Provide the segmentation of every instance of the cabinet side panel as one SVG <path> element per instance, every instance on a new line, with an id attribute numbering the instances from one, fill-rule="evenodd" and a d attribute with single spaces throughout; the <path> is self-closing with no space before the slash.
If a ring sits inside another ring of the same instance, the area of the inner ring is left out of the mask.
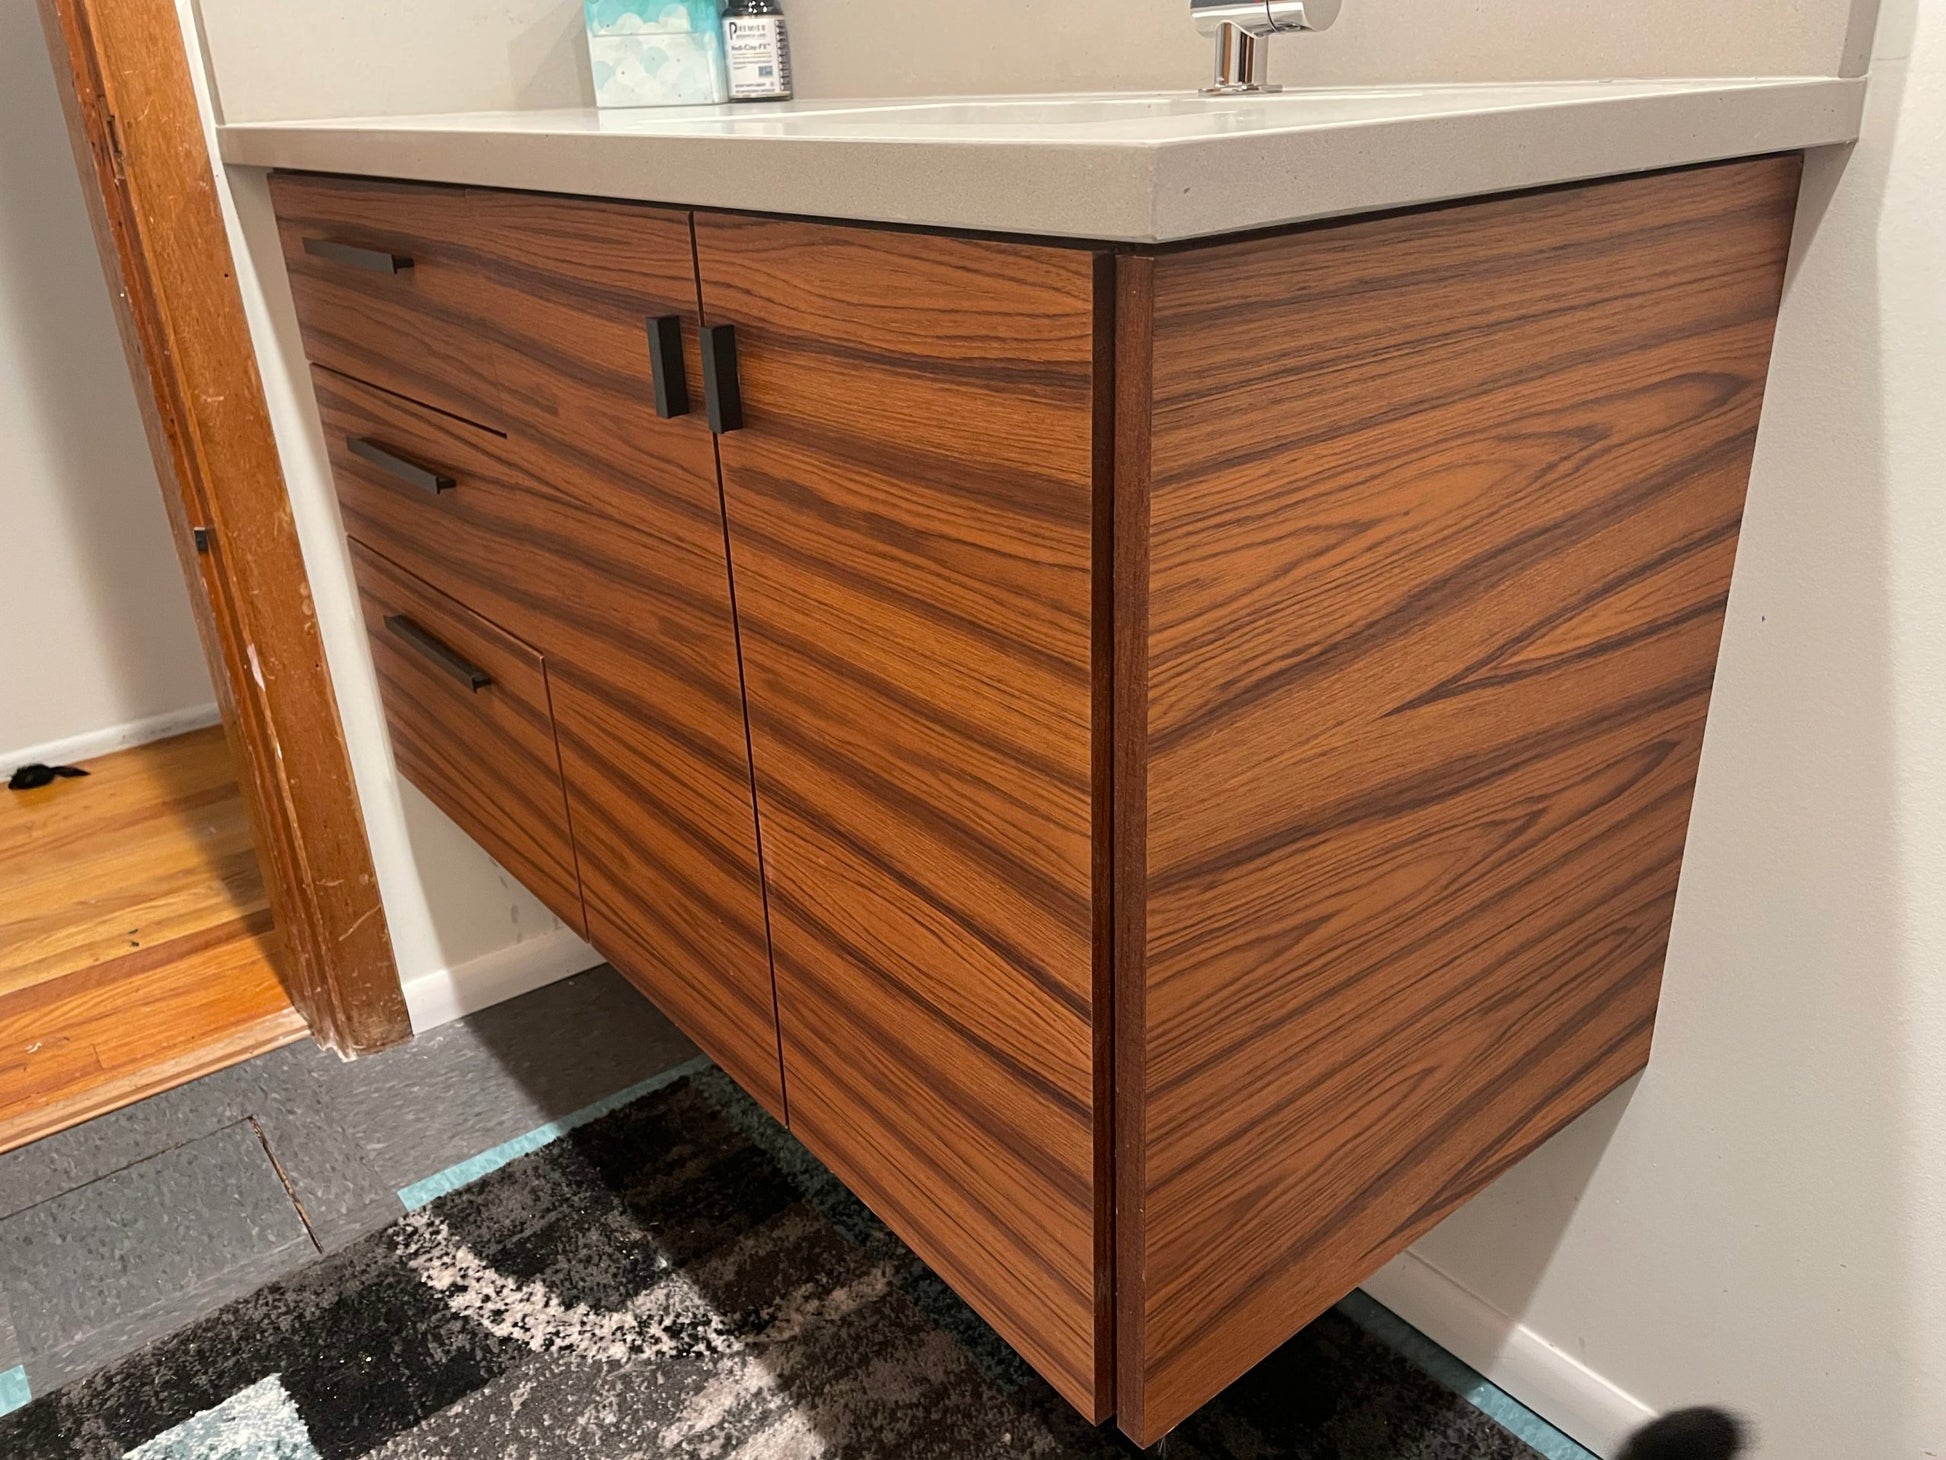
<path id="1" fill-rule="evenodd" d="M 1100 1285 L 1096 1247 L 1092 598 L 1094 259 L 1086 252 L 699 213 L 696 228 L 706 319 L 736 327 L 745 426 L 720 437 L 792 1130 L 1075 1404 L 1099 1415 Z"/>
<path id="2" fill-rule="evenodd" d="M 1122 1417 L 1140 1441 L 1164 1433 L 1510 1164 L 1645 1063 L 1793 214 L 1800 160 L 1791 156 L 1552 190 L 1167 255 L 1155 263 L 1148 621 L 1146 927 L 1139 1039 L 1142 1064 L 1122 1083 L 1122 1115 L 1141 1126 L 1138 1252 L 1124 1251 Z"/>

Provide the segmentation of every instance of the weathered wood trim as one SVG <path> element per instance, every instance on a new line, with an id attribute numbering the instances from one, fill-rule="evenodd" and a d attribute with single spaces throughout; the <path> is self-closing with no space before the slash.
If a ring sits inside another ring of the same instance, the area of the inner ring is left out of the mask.
<path id="1" fill-rule="evenodd" d="M 176 6 L 166 0 L 41 0 L 41 12 L 77 162 L 176 543 L 255 829 L 273 913 L 284 940 L 286 989 L 320 1042 L 345 1054 L 374 1050 L 409 1036 L 410 1029 L 303 562 L 233 264 Z M 194 547 L 197 528 L 206 529 L 209 551 Z"/>

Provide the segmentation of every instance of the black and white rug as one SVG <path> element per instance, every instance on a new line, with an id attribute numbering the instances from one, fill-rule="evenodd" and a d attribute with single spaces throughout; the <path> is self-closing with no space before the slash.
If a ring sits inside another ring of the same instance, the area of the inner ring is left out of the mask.
<path id="1" fill-rule="evenodd" d="M 1112 1457 L 1137 1453 L 1111 1430 L 1087 1426 L 825 1170 L 715 1069 L 681 1078 L 411 1213 L 380 1232 L 0 1420 L 0 1457 L 123 1460 L 428 1460 L 691 1457 L 736 1460 Z M 1172 1460 L 1528 1460 L 1537 1453 L 1337 1312 L 1326 1315 L 1181 1428 L 1170 1442 Z"/>

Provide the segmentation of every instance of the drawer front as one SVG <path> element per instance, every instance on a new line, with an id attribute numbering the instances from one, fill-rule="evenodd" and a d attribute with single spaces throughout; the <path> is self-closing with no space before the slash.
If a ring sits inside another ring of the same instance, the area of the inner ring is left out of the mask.
<path id="1" fill-rule="evenodd" d="M 307 357 L 315 363 L 492 427 L 501 415 L 499 384 L 477 310 L 480 274 L 468 247 L 470 205 L 465 190 L 435 186 L 280 174 L 271 178 L 270 190 Z"/>
<path id="2" fill-rule="evenodd" d="M 539 653 L 354 539 L 350 549 L 396 761 L 401 772 L 565 921 L 585 934 L 585 924 L 568 825 L 544 661 Z"/>
<path id="3" fill-rule="evenodd" d="M 555 650 L 573 553 L 563 542 L 595 530 L 577 527 L 575 509 L 544 488 L 529 483 L 508 459 L 508 443 L 500 435 L 314 366 L 313 381 L 346 533 L 543 653 Z"/>
<path id="4" fill-rule="evenodd" d="M 654 207 L 505 193 L 476 194 L 476 243 L 486 279 L 480 307 L 494 319 L 509 407 L 507 450 L 519 476 L 550 504 L 549 551 L 556 554 L 543 635 L 588 909 L 590 941 L 774 1114 L 784 1114 L 775 1009 L 737 648 L 713 440 L 704 418 L 697 340 L 697 294 L 688 215 Z M 689 396 L 688 412 L 658 414 L 657 369 L 671 411 Z M 680 357 L 686 393 L 669 389 Z"/>

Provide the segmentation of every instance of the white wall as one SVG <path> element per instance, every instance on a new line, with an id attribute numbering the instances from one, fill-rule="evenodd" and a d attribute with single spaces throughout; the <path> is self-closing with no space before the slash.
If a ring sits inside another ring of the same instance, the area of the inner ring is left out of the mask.
<path id="1" fill-rule="evenodd" d="M 1688 75 L 1859 74 L 1877 0 L 1640 0 L 1626 7 L 1599 0 L 1350 0 L 1331 31 L 1276 42 L 1272 77 L 1296 85 Z M 579 0 L 337 0 L 329 5 L 266 4 L 261 0 L 199 0 L 224 117 L 230 120 L 588 105 L 591 99 Z M 1188 90 L 1207 80 L 1210 49 L 1189 21 L 1187 0 L 785 0 L 800 98 L 1075 90 Z"/>
<path id="2" fill-rule="evenodd" d="M 129 741 L 131 722 L 146 730 L 213 721 L 212 694 L 92 235 L 34 5 L 0 4 L 0 774 L 27 759 L 76 759 Z"/>
<path id="3" fill-rule="evenodd" d="M 1470 1337 L 1471 1357 L 1521 1377 L 1531 1393 L 1553 1382 L 1601 1428 L 1600 1399 L 1536 1365 L 1535 1337 L 1656 1408 L 1697 1400 L 1726 1401 L 1759 1421 L 1764 1457 L 1909 1459 L 1946 1454 L 1946 406 L 1946 7 L 1922 0 L 1887 0 L 1861 144 L 1811 161 L 1772 371 L 1682 881 L 1653 1063 L 1638 1083 L 1543 1149 L 1420 1244 L 1418 1254 L 1523 1326 Z M 1432 1288 L 1405 1262 L 1373 1290 L 1424 1297 Z"/>
<path id="4" fill-rule="evenodd" d="M 426 1028 L 598 963 L 599 957 L 395 770 L 371 660 L 263 172 L 226 173 L 214 147 L 213 118 L 201 70 L 193 66 L 236 267 L 312 592 L 398 967 L 415 1029 Z M 193 57 L 197 47 L 190 0 L 178 0 Z"/>

